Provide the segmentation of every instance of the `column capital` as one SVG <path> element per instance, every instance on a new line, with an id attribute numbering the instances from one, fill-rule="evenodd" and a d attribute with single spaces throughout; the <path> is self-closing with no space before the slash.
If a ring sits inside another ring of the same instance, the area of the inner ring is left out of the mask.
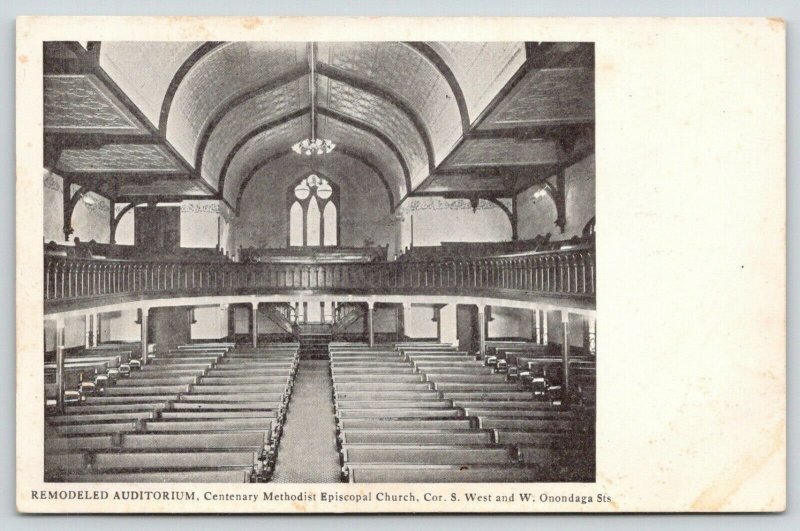
<path id="1" fill-rule="evenodd" d="M 561 322 L 564 323 L 568 323 L 569 321 L 569 314 L 568 310 L 564 309 L 562 309 L 561 311 L 560 309 L 561 318 Z"/>
<path id="2" fill-rule="evenodd" d="M 374 309 L 375 301 L 373 300 L 368 300 L 366 301 L 365 301 L 369 310 L 373 310 Z"/>

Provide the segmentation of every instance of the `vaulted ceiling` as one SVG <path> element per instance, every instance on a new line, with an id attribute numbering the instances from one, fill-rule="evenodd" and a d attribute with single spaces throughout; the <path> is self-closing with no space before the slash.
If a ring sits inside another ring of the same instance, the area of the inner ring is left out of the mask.
<path id="1" fill-rule="evenodd" d="M 466 42 L 369 42 L 345 43 L 237 42 L 94 42 L 85 46 L 76 42 L 45 43 L 44 112 L 45 165 L 77 183 L 117 201 L 164 200 L 205 197 L 223 199 L 235 209 L 250 180 L 268 166 L 278 172 L 296 156 L 290 146 L 310 135 L 312 106 L 316 136 L 334 141 L 338 155 L 356 160 L 382 181 L 395 206 L 408 195 L 507 197 L 551 175 L 594 150 L 594 106 L 593 45 L 578 43 Z M 311 90 L 312 56 L 314 97 Z"/>

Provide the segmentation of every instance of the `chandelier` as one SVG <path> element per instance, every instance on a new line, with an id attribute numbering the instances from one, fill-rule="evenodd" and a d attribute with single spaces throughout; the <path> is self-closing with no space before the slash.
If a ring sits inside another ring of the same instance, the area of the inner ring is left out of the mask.
<path id="1" fill-rule="evenodd" d="M 311 102 L 310 109 L 310 137 L 300 141 L 293 145 L 292 149 L 295 153 L 309 156 L 314 155 L 323 155 L 331 153 L 337 145 L 328 139 L 321 139 L 316 137 L 316 117 L 315 106 L 316 94 L 315 71 L 315 50 L 316 46 L 315 43 L 310 43 L 310 50 L 309 59 L 310 65 L 309 88 Z"/>

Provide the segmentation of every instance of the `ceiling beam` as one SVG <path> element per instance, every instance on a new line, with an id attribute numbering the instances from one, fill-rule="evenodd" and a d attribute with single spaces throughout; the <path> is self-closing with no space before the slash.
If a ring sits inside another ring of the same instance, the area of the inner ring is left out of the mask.
<path id="1" fill-rule="evenodd" d="M 454 73 L 446 62 L 431 46 L 424 42 L 418 42 L 402 42 L 408 47 L 420 54 L 432 64 L 446 81 L 450 87 L 455 99 L 461 119 L 462 133 L 469 131 L 471 123 L 467 106 L 463 91 Z"/>
<path id="2" fill-rule="evenodd" d="M 282 125 L 287 122 L 301 117 L 310 112 L 310 107 L 304 107 L 277 118 L 267 123 L 253 129 L 240 138 L 228 153 L 220 170 L 217 187 L 217 194 L 221 197 L 225 197 L 224 188 L 227 178 L 227 174 L 230 166 L 239 151 L 251 140 L 257 136 Z"/>
<path id="3" fill-rule="evenodd" d="M 202 164 L 207 146 L 209 140 L 218 124 L 232 111 L 240 105 L 255 97 L 278 88 L 289 83 L 293 82 L 310 73 L 309 67 L 306 63 L 301 66 L 293 69 L 258 86 L 232 98 L 223 104 L 219 111 L 213 115 L 204 128 L 200 136 L 200 141 L 196 151 L 195 168 L 202 174 Z"/>
<path id="4" fill-rule="evenodd" d="M 204 43 L 195 50 L 181 65 L 174 75 L 169 85 L 162 104 L 160 114 L 158 126 L 158 130 L 166 137 L 166 131 L 169 115 L 174 97 L 181 83 L 190 70 L 206 56 L 212 51 L 224 43 L 212 41 Z"/>
<path id="5" fill-rule="evenodd" d="M 342 114 L 324 107 L 318 107 L 317 112 L 322 115 L 326 116 L 375 137 L 393 152 L 401 166 L 405 181 L 407 190 L 411 190 L 410 170 L 407 161 L 399 149 L 389 137 L 379 130 L 370 125 L 348 116 Z"/>
<path id="6" fill-rule="evenodd" d="M 340 68 L 320 62 L 316 67 L 318 73 L 330 79 L 347 85 L 358 90 L 368 93 L 392 105 L 402 112 L 415 127 L 425 147 L 428 160 L 429 171 L 433 171 L 435 167 L 435 154 L 429 130 L 419 114 L 399 95 L 369 80 L 359 78 Z"/>

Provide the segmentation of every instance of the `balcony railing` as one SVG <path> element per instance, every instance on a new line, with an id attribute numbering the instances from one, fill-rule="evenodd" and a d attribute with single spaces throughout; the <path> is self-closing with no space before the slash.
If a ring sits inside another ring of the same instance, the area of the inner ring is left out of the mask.
<path id="1" fill-rule="evenodd" d="M 524 253 L 469 259 L 432 262 L 387 262 L 320 264 L 258 263 L 196 263 L 87 259 L 45 255 L 44 274 L 44 294 L 46 308 L 74 301 L 106 299 L 133 299 L 180 295 L 261 294 L 299 291 L 329 293 L 494 295 L 533 300 L 541 296 L 561 297 L 593 302 L 595 295 L 595 255 L 593 245 L 566 250 Z"/>

